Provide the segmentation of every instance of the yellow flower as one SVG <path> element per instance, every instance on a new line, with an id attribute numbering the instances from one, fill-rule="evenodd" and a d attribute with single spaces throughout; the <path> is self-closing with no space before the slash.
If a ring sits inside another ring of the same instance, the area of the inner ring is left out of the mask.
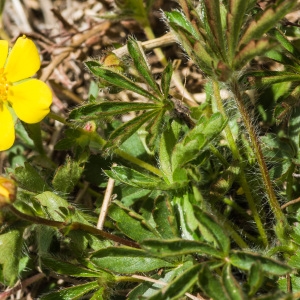
<path id="1" fill-rule="evenodd" d="M 9 53 L 8 41 L 0 40 L 0 151 L 6 150 L 12 146 L 15 139 L 15 133 L 13 117 L 10 111 L 13 109 L 18 118 L 26 123 L 32 124 L 40 122 L 49 112 L 52 101 L 52 94 L 50 88 L 43 82 L 37 79 L 31 78 L 40 68 L 40 59 L 38 51 L 34 43 L 29 39 L 24 36 L 18 39 Z"/>
<path id="2" fill-rule="evenodd" d="M 11 204 L 15 201 L 16 197 L 17 189 L 15 182 L 11 179 L 10 179 L 0 176 L 0 208 L 1 208 L 9 204 Z"/>

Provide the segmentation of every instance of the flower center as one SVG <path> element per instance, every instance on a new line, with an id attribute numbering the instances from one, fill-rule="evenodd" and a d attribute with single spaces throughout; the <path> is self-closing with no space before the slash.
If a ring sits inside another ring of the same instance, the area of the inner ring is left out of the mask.
<path id="1" fill-rule="evenodd" d="M 9 82 L 8 82 L 4 73 L 4 68 L 0 68 L 0 103 L 6 101 L 7 101 L 7 97 L 9 88 Z"/>

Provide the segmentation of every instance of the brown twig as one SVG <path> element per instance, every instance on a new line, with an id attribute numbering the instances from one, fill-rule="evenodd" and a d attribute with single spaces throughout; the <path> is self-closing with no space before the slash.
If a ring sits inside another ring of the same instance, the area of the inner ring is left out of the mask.
<path id="1" fill-rule="evenodd" d="M 289 206 L 300 202 L 300 197 L 297 198 L 286 203 L 281 206 L 281 210 L 282 210 Z"/>
<path id="2" fill-rule="evenodd" d="M 97 229 L 98 229 L 102 230 L 104 225 L 105 220 L 110 202 L 114 186 L 115 180 L 111 178 L 109 178 L 108 181 L 107 186 L 104 197 L 103 202 L 100 213 L 97 225 Z M 117 166 L 116 165 L 115 162 L 112 166 L 113 167 Z"/>
<path id="3" fill-rule="evenodd" d="M 72 37 L 72 43 L 68 46 L 60 50 L 61 51 L 58 55 L 54 57 L 50 64 L 45 68 L 42 70 L 42 74 L 40 78 L 42 81 L 46 81 L 51 75 L 56 67 L 66 58 L 73 52 L 75 51 L 83 45 L 86 41 L 86 40 L 95 35 L 99 34 L 103 32 L 110 26 L 110 22 L 108 21 L 104 21 L 85 32 L 76 34 Z"/>
<path id="4" fill-rule="evenodd" d="M 46 275 L 42 273 L 39 273 L 35 275 L 22 281 L 17 283 L 17 285 L 12 288 L 1 293 L 0 294 L 0 300 L 4 300 L 19 290 L 23 290 L 28 286 L 40 280 L 46 276 Z"/>

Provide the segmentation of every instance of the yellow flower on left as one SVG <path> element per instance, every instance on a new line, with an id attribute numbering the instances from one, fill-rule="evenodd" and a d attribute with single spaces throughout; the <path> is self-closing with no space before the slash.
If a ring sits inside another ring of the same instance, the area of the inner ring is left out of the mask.
<path id="1" fill-rule="evenodd" d="M 34 43 L 29 39 L 25 36 L 18 38 L 10 52 L 9 51 L 8 41 L 0 40 L 0 151 L 7 150 L 13 145 L 15 138 L 15 133 L 13 117 L 10 111 L 13 109 L 18 118 L 26 123 L 32 124 L 40 122 L 49 112 L 52 101 L 52 94 L 50 88 L 43 82 L 37 79 L 31 78 L 39 69 L 41 64 L 38 51 Z"/>

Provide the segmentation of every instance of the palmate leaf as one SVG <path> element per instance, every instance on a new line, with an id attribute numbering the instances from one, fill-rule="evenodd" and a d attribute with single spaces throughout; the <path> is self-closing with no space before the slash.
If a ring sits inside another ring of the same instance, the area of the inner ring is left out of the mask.
<path id="1" fill-rule="evenodd" d="M 225 264 L 223 268 L 222 275 L 222 282 L 227 293 L 229 295 L 229 299 L 232 300 L 246 300 L 246 297 L 244 293 L 243 292 L 241 287 L 232 274 L 231 269 L 231 265 L 229 264 Z"/>
<path id="2" fill-rule="evenodd" d="M 114 220 L 116 224 L 120 231 L 122 231 L 125 235 L 134 240 L 138 242 L 147 239 L 152 239 L 160 237 L 159 233 L 141 216 L 130 209 L 126 207 L 118 201 L 115 201 L 110 205 L 108 214 L 110 218 Z"/>
<path id="3" fill-rule="evenodd" d="M 103 67 L 98 63 L 94 61 L 89 61 L 85 63 L 89 69 L 93 74 L 106 81 L 110 84 L 119 88 L 129 90 L 141 95 L 155 102 L 160 102 L 160 99 L 147 91 L 120 73 L 108 68 Z"/>
<path id="4" fill-rule="evenodd" d="M 273 48 L 274 46 L 274 42 L 273 42 L 268 39 L 261 39 L 257 41 L 253 40 L 248 43 L 243 49 L 239 51 L 237 55 L 234 57 L 233 66 L 236 70 L 242 67 L 249 61 L 255 57 L 263 54 L 268 50 Z"/>
<path id="5" fill-rule="evenodd" d="M 155 200 L 155 207 L 152 213 L 156 226 L 156 229 L 164 239 L 169 239 L 176 238 L 180 236 L 179 232 L 179 228 L 177 222 L 176 217 L 173 206 L 172 205 L 170 197 L 167 195 L 159 195 Z"/>
<path id="6" fill-rule="evenodd" d="M 75 109 L 69 114 L 69 119 L 75 119 L 86 120 L 97 119 L 105 117 L 117 115 L 121 115 L 126 113 L 136 111 L 140 111 L 154 109 L 160 109 L 162 105 L 158 104 L 149 103 L 129 102 L 120 102 L 116 101 L 112 102 L 105 101 L 100 103 L 94 104 L 89 104 Z"/>
<path id="7" fill-rule="evenodd" d="M 291 272 L 291 268 L 287 265 L 277 260 L 276 260 L 259 255 L 259 254 L 234 250 L 235 251 L 231 251 L 230 256 L 230 260 L 229 258 L 231 264 L 241 269 L 246 270 L 250 270 L 253 264 L 259 262 L 260 262 L 261 266 L 261 269 L 265 272 L 275 275 L 279 276 L 287 274 L 289 272 Z"/>
<path id="8" fill-rule="evenodd" d="M 161 178 L 141 173 L 135 170 L 122 166 L 115 166 L 109 171 L 105 171 L 106 174 L 112 178 L 116 180 L 132 186 L 150 190 L 159 189 L 163 188 L 163 187 L 167 188 L 167 187 L 164 183 L 164 182 Z"/>
<path id="9" fill-rule="evenodd" d="M 104 149 L 108 150 L 112 150 L 119 146 L 126 140 L 131 136 L 142 126 L 146 123 L 151 121 L 151 119 L 156 118 L 157 114 L 160 114 L 160 110 L 152 110 L 147 112 L 146 112 L 127 122 L 120 126 L 112 132 L 107 143 L 105 144 Z"/>
<path id="10" fill-rule="evenodd" d="M 24 229 L 20 228 L 18 229 L 14 229 L 0 235 L 0 254 L 1 252 L 0 258 L 1 272 L 1 276 L 4 281 L 3 284 L 10 286 L 14 285 L 18 279 L 19 273 L 19 264 L 22 253 L 23 238 L 22 237 Z"/>
<path id="11" fill-rule="evenodd" d="M 191 267 L 165 287 L 156 294 L 149 298 L 147 299 L 150 300 L 155 300 L 176 299 L 180 299 L 181 296 L 186 292 L 190 290 L 197 281 L 199 271 L 201 268 L 201 264 L 195 264 L 197 265 Z"/>
<path id="12" fill-rule="evenodd" d="M 208 45 L 196 31 L 191 24 L 181 12 L 175 11 L 170 12 L 165 12 L 166 19 L 174 34 L 178 39 L 183 48 L 191 59 L 199 66 L 201 66 L 201 70 L 202 70 L 207 74 L 212 75 L 212 65 L 215 65 L 213 57 L 214 55 Z"/>
<path id="13" fill-rule="evenodd" d="M 42 300 L 59 300 L 57 299 L 64 300 L 72 300 L 79 299 L 89 292 L 96 290 L 99 286 L 98 281 L 93 281 L 91 282 L 90 282 L 78 285 L 60 290 L 59 291 L 48 294 L 41 297 Z"/>
<path id="14" fill-rule="evenodd" d="M 133 38 L 129 38 L 128 42 L 127 40 L 127 45 L 128 51 L 133 60 L 135 66 L 138 71 L 141 75 L 144 80 L 160 98 L 162 95 L 158 85 L 154 79 L 148 63 L 145 56 L 140 44 L 134 39 Z"/>
<path id="15" fill-rule="evenodd" d="M 216 46 L 221 57 L 225 58 L 225 46 L 223 37 L 223 33 L 221 21 L 220 7 L 220 3 L 219 0 L 203 0 L 206 10 L 206 15 L 207 19 L 213 39 L 213 42 Z"/>
<path id="16" fill-rule="evenodd" d="M 300 55 L 300 53 L 298 49 L 293 45 L 291 41 L 289 41 L 285 35 L 284 35 L 282 31 L 277 28 L 273 30 L 275 31 L 270 32 L 272 33 L 272 34 L 281 45 L 296 58 L 299 59 Z"/>
<path id="17" fill-rule="evenodd" d="M 227 256 L 229 252 L 230 248 L 230 240 L 226 234 L 224 230 L 211 216 L 204 212 L 198 207 L 194 205 L 194 212 L 197 219 L 200 224 L 205 228 L 207 232 L 209 232 L 218 245 L 221 251 L 223 252 L 224 256 Z"/>
<path id="18" fill-rule="evenodd" d="M 158 138 L 158 137 L 162 130 L 162 126 L 164 119 L 165 113 L 165 109 L 162 109 L 149 123 L 146 127 L 146 131 L 149 133 L 146 137 L 146 141 L 149 148 L 149 149 L 153 149 Z"/>
<path id="19" fill-rule="evenodd" d="M 173 239 L 169 240 L 146 240 L 142 242 L 142 247 L 152 254 L 158 257 L 163 257 L 180 256 L 188 254 L 192 254 L 205 255 L 212 256 L 216 258 L 223 258 L 222 252 L 205 243 L 201 242 L 181 239 Z"/>
<path id="20" fill-rule="evenodd" d="M 268 7 L 249 24 L 241 39 L 239 43 L 239 48 L 242 48 L 252 40 L 261 38 L 263 35 L 265 33 L 275 26 L 278 21 L 280 20 L 293 8 L 297 1 L 293 0 L 288 1 L 278 0 L 275 4 Z"/>
<path id="21" fill-rule="evenodd" d="M 249 72 L 246 76 L 252 77 L 251 80 L 256 85 L 254 86 L 261 87 L 268 86 L 272 84 L 284 82 L 291 82 L 300 81 L 300 75 L 296 73 L 291 72 L 279 71 L 281 72 L 273 71 L 254 71 L 253 72 Z"/>
<path id="22" fill-rule="evenodd" d="M 102 277 L 102 273 L 104 273 L 104 271 L 98 271 L 90 270 L 81 266 L 76 265 L 71 263 L 59 260 L 56 258 L 48 256 L 45 256 L 41 259 L 43 264 L 57 273 L 63 275 L 67 275 L 76 277 L 93 278 Z M 110 275 L 113 280 L 113 276 L 107 273 L 105 273 L 105 275 Z"/>
<path id="23" fill-rule="evenodd" d="M 162 288 L 162 284 L 158 283 L 146 282 L 144 282 L 140 284 L 129 293 L 128 296 L 127 300 L 133 300 L 150 299 L 148 298 L 157 294 L 157 291 Z M 191 261 L 186 261 L 181 264 L 175 268 L 174 268 L 163 273 L 163 276 L 157 276 L 155 273 L 152 278 L 155 279 L 159 279 L 160 283 L 161 282 L 167 283 L 170 282 L 192 266 L 192 265 Z"/>
<path id="24" fill-rule="evenodd" d="M 227 294 L 223 284 L 222 283 L 219 277 L 216 277 L 212 272 L 207 265 L 203 265 L 200 272 L 199 273 L 199 284 L 201 288 L 204 292 L 210 299 L 219 300 L 231 300 Z"/>
<path id="25" fill-rule="evenodd" d="M 162 74 L 161 81 L 161 88 L 163 93 L 166 99 L 168 97 L 169 93 L 170 85 L 173 72 L 173 68 L 171 63 L 168 63 L 164 70 Z"/>
<path id="26" fill-rule="evenodd" d="M 248 1 L 242 0 L 229 0 L 228 3 L 227 26 L 227 30 L 226 34 L 227 38 L 228 50 L 229 61 L 230 63 L 235 55 L 236 49 L 242 26 L 245 17 L 245 13 L 247 9 L 248 5 Z"/>
<path id="27" fill-rule="evenodd" d="M 173 264 L 165 260 L 158 258 L 150 257 L 148 253 L 143 250 L 126 247 L 107 247 L 109 248 L 102 249 L 92 254 L 90 260 L 95 266 L 109 270 L 109 271 L 127 274 L 130 274 L 138 272 L 149 272 L 149 271 L 164 267 L 174 267 Z"/>
<path id="28" fill-rule="evenodd" d="M 165 15 L 167 19 L 170 26 L 176 30 L 176 28 L 181 28 L 185 30 L 187 34 L 188 33 L 189 33 L 193 39 L 197 40 L 201 38 L 197 32 L 194 28 L 191 22 L 187 19 L 185 15 L 178 11 L 173 11 L 171 12 L 165 12 Z"/>

